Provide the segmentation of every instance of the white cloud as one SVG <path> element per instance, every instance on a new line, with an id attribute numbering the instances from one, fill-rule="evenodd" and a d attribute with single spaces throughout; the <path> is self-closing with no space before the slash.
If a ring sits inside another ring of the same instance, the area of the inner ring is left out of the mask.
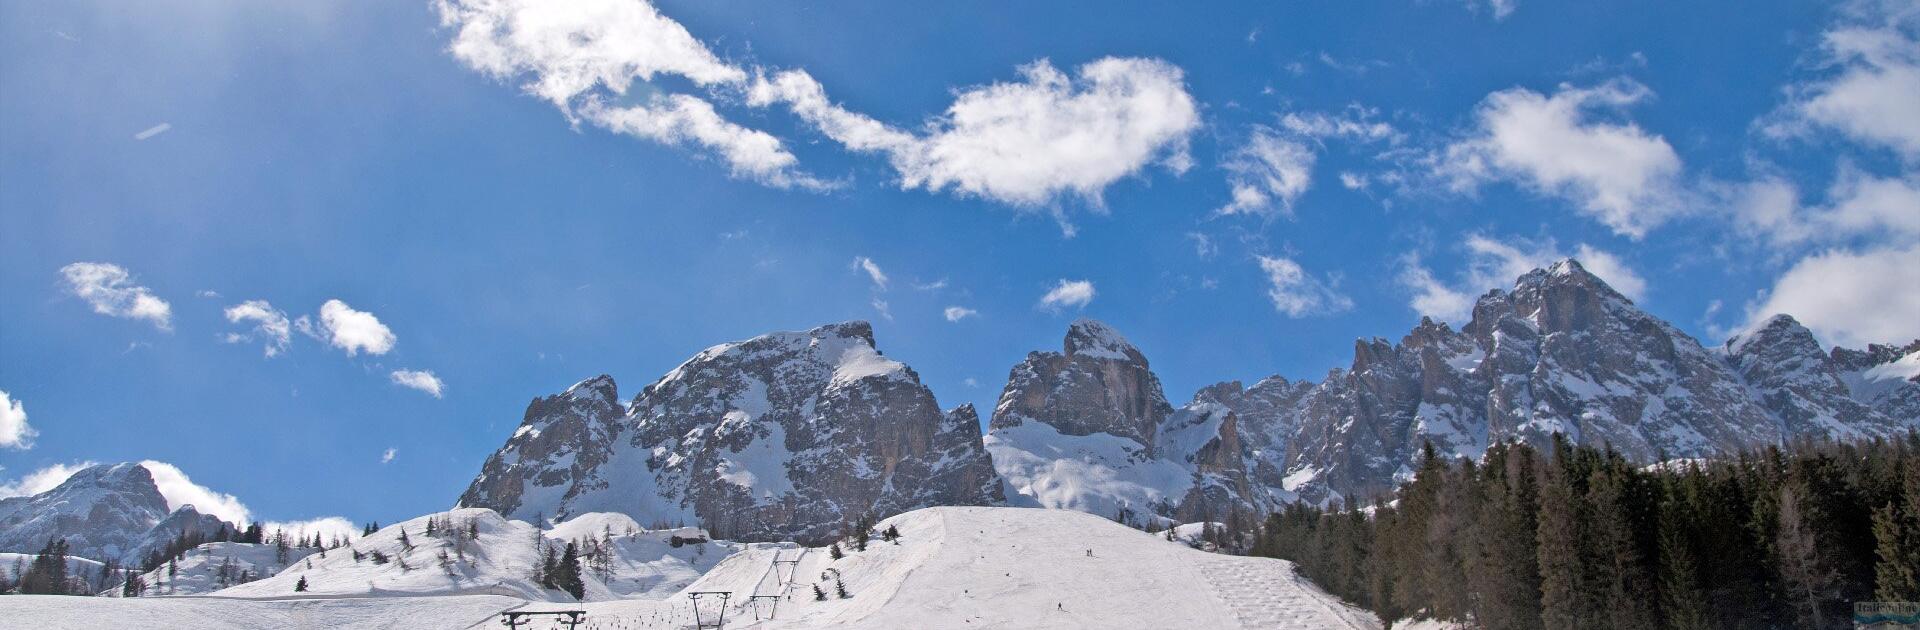
<path id="1" fill-rule="evenodd" d="M 1223 166 L 1229 173 L 1232 200 L 1215 211 L 1222 215 L 1248 214 L 1269 216 L 1275 214 L 1291 216 L 1293 202 L 1311 186 L 1311 171 L 1317 157 L 1305 144 L 1281 137 L 1275 130 L 1257 126 L 1252 136 Z"/>
<path id="2" fill-rule="evenodd" d="M 1821 34 L 1826 65 L 1835 71 L 1823 79 L 1789 86 L 1793 99 L 1765 130 L 1776 136 L 1802 135 L 1812 127 L 1831 128 L 1862 144 L 1890 149 L 1910 162 L 1920 160 L 1920 48 L 1920 44 L 1913 32 L 1920 11 L 1909 3 L 1853 3 L 1851 20 Z"/>
<path id="3" fill-rule="evenodd" d="M 1518 0 L 1465 0 L 1465 4 L 1470 10 L 1479 11 L 1484 7 L 1496 21 L 1503 20 L 1512 14 L 1517 7 Z"/>
<path id="4" fill-rule="evenodd" d="M 958 322 L 969 317 L 973 317 L 979 315 L 977 310 L 960 306 L 950 306 L 943 310 L 945 318 L 948 322 Z"/>
<path id="5" fill-rule="evenodd" d="M 1377 109 L 1355 105 L 1347 108 L 1338 115 L 1315 112 L 1290 112 L 1281 117 L 1281 127 L 1296 135 L 1317 139 L 1335 138 L 1362 141 L 1385 141 L 1398 142 L 1403 135 L 1388 123 L 1372 120 L 1378 113 Z"/>
<path id="6" fill-rule="evenodd" d="M 1257 256 L 1258 262 L 1269 283 L 1268 296 L 1278 311 L 1293 318 L 1342 312 L 1351 309 L 1353 305 L 1351 299 L 1337 291 L 1333 283 L 1321 280 L 1307 273 L 1293 260 L 1282 257 Z"/>
<path id="7" fill-rule="evenodd" d="M 0 448 L 30 449 L 33 445 L 33 439 L 39 433 L 29 425 L 23 402 L 12 399 L 8 392 L 0 389 Z"/>
<path id="8" fill-rule="evenodd" d="M 1038 305 L 1040 308 L 1056 311 L 1064 307 L 1083 307 L 1090 303 L 1095 296 L 1095 289 L 1093 284 L 1086 280 L 1071 280 L 1061 279 L 1056 286 L 1043 295 Z"/>
<path id="9" fill-rule="evenodd" d="M 419 370 L 399 369 L 390 372 L 390 380 L 394 384 L 424 392 L 436 398 L 443 398 L 444 382 L 429 370 Z"/>
<path id="10" fill-rule="evenodd" d="M 1471 192 L 1487 181 L 1510 180 L 1541 194 L 1560 196 L 1577 205 L 1579 211 L 1596 219 L 1623 235 L 1637 238 L 1683 210 L 1685 194 L 1678 181 L 1683 163 L 1664 137 L 1646 132 L 1635 123 L 1597 120 L 1595 114 L 1614 113 L 1651 98 L 1653 92 L 1635 81 L 1620 78 L 1591 88 L 1578 88 L 1564 84 L 1549 96 L 1522 87 L 1490 93 L 1478 107 L 1476 125 L 1468 137 L 1431 156 L 1431 169 L 1457 192 Z"/>
<path id="11" fill-rule="evenodd" d="M 55 488 L 75 473 L 97 464 L 91 461 L 82 461 L 69 464 L 53 464 L 15 480 L 0 484 L 0 498 L 36 495 Z"/>
<path id="12" fill-rule="evenodd" d="M 677 94 L 652 97 L 647 103 L 625 106 L 609 106 L 596 99 L 587 101 L 580 109 L 582 117 L 609 130 L 673 146 L 695 145 L 719 155 L 729 165 L 732 176 L 782 188 L 832 189 L 836 185 L 799 172 L 797 158 L 787 150 L 779 139 L 763 131 L 748 128 L 727 120 L 707 101 L 697 97 Z"/>
<path id="13" fill-rule="evenodd" d="M 370 312 L 357 311 L 339 299 L 331 299 L 323 304 L 319 312 L 320 329 L 312 334 L 318 334 L 331 345 L 345 351 L 350 357 L 363 351 L 375 355 L 382 355 L 390 351 L 397 341 L 396 336 Z"/>
<path id="14" fill-rule="evenodd" d="M 68 292 L 88 302 L 96 313 L 114 317 L 147 320 L 163 330 L 171 331 L 171 308 L 169 303 L 155 296 L 149 288 L 134 284 L 130 274 L 123 268 L 110 263 L 76 262 L 61 268 Z"/>
<path id="15" fill-rule="evenodd" d="M 1854 238 L 1909 240 L 1920 239 L 1920 177 L 1910 175 L 1906 178 L 1880 177 L 1864 173 L 1852 168 L 1844 168 L 1827 193 L 1826 205 L 1803 206 L 1794 185 L 1779 178 L 1764 178 L 1738 186 L 1732 202 L 1737 229 L 1750 236 L 1761 237 L 1778 246 L 1841 241 Z"/>
<path id="16" fill-rule="evenodd" d="M 215 491 L 195 483 L 175 465 L 153 460 L 145 460 L 140 463 L 150 472 L 159 491 L 166 500 L 170 510 L 176 510 L 185 505 L 193 505 L 200 513 L 213 515 L 231 523 L 244 524 L 250 521 L 251 515 L 247 507 L 235 496 Z"/>
<path id="17" fill-rule="evenodd" d="M 863 256 L 858 256 L 853 259 L 852 267 L 865 273 L 871 281 L 875 289 L 883 291 L 888 288 L 889 278 L 879 266 L 870 258 Z"/>
<path id="18" fill-rule="evenodd" d="M 1202 259 L 1207 259 L 1212 257 L 1218 253 L 1218 247 L 1211 237 L 1206 234 L 1198 232 L 1187 232 L 1185 237 L 1194 243 L 1195 252 L 1196 256 Z"/>
<path id="19" fill-rule="evenodd" d="M 305 520 L 285 521 L 267 521 L 262 526 L 269 536 L 276 531 L 282 531 L 293 538 L 309 537 L 318 534 L 329 543 L 337 537 L 349 540 L 359 538 L 361 529 L 345 517 L 337 516 L 328 516 Z"/>
<path id="20" fill-rule="evenodd" d="M 1570 253 L 1561 250 L 1553 240 L 1531 241 L 1524 239 L 1502 241 L 1479 234 L 1470 234 L 1463 244 L 1467 252 L 1466 265 L 1457 282 L 1447 283 L 1440 280 L 1422 263 L 1419 255 L 1408 254 L 1403 260 L 1398 282 L 1414 291 L 1409 304 L 1418 313 L 1456 324 L 1464 324 L 1470 317 L 1476 299 L 1489 289 L 1510 287 L 1519 276 L 1569 257 L 1577 259 L 1585 268 L 1617 291 L 1636 302 L 1644 299 L 1648 283 L 1618 256 L 1582 243 Z"/>
<path id="21" fill-rule="evenodd" d="M 879 315 L 884 319 L 890 321 L 894 320 L 890 310 L 890 304 L 877 296 L 871 299 L 870 304 Z"/>
<path id="22" fill-rule="evenodd" d="M 449 51 L 466 66 L 502 81 L 520 81 L 524 90 L 553 104 L 576 124 L 583 120 L 616 132 L 671 145 L 694 145 L 725 160 L 734 175 L 778 187 L 828 188 L 827 184 L 798 171 L 796 158 L 772 135 L 731 122 L 717 112 L 711 102 L 697 96 L 667 93 L 650 82 L 629 96 L 634 81 L 649 82 L 658 76 L 677 76 L 707 88 L 744 83 L 747 71 L 720 59 L 686 29 L 644 0 L 591 0 L 559 3 L 534 0 L 443 0 L 435 4 L 443 26 L 457 29 Z"/>
<path id="23" fill-rule="evenodd" d="M 163 122 L 154 126 L 137 133 L 133 136 L 136 141 L 144 141 L 167 131 L 171 129 L 171 124 Z"/>
<path id="24" fill-rule="evenodd" d="M 385 464 L 389 463 L 394 460 L 397 454 L 397 449 L 389 447 L 383 452 L 380 459 L 380 463 Z"/>
<path id="25" fill-rule="evenodd" d="M 1748 330 L 1775 314 L 1790 314 L 1829 344 L 1856 347 L 1871 343 L 1904 343 L 1920 338 L 1920 288 L 1920 243 L 1900 248 L 1885 248 L 1859 252 L 1832 250 L 1805 257 L 1781 275 L 1762 299 L 1748 308 Z"/>
<path id="26" fill-rule="evenodd" d="M 1185 88 L 1182 69 L 1157 59 L 1107 57 L 1079 66 L 1071 77 L 1043 59 L 1020 67 L 1021 80 L 963 89 L 943 114 L 927 122 L 924 136 L 904 131 L 832 103 L 821 85 L 803 70 L 782 71 L 770 79 L 757 76 L 748 92 L 751 105 L 784 103 L 823 134 L 853 151 L 884 153 L 900 176 L 903 189 L 921 188 L 989 199 L 1022 208 L 1042 208 L 1074 195 L 1099 208 L 1103 189 L 1157 161 L 1178 173 L 1191 166 L 1186 140 L 1199 123 L 1198 106 Z M 1053 212 L 1069 235 L 1073 229 L 1057 208 Z"/>
<path id="27" fill-rule="evenodd" d="M 227 343 L 239 343 L 260 340 L 264 342 L 264 352 L 267 357 L 277 356 L 288 348 L 291 337 L 291 323 L 286 314 L 274 308 L 266 300 L 250 300 L 224 309 L 224 315 L 230 323 L 253 323 L 253 328 L 247 333 L 229 333 L 223 337 Z"/>
<path id="28" fill-rule="evenodd" d="M 976 388 L 980 385 L 977 379 L 972 377 L 968 377 L 963 380 L 964 385 L 970 388 Z"/>

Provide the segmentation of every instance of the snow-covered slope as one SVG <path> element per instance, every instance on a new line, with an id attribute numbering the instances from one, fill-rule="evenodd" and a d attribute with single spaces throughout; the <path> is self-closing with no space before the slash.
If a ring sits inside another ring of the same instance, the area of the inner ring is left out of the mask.
<path id="1" fill-rule="evenodd" d="M 585 609 L 588 629 L 690 629 L 695 618 L 688 592 L 721 591 L 731 594 L 727 628 L 794 629 L 1138 628 L 1305 629 L 1379 628 L 1372 615 L 1345 605 L 1297 577 L 1287 561 L 1209 554 L 1076 511 L 1015 508 L 950 507 L 917 510 L 882 521 L 876 529 L 898 528 L 898 545 L 874 538 L 866 551 L 849 551 L 837 561 L 825 550 L 786 543 L 755 543 L 719 561 L 698 580 L 673 597 L 568 603 L 533 601 L 498 595 L 356 597 L 320 590 L 331 581 L 319 568 L 306 572 L 315 592 L 291 593 L 294 568 L 277 577 L 285 591 L 260 581 L 207 597 L 118 599 L 9 596 L 0 627 L 25 619 L 35 628 L 91 630 L 104 627 L 283 628 L 441 628 L 494 627 L 502 610 Z M 481 520 L 484 544 L 492 534 L 532 536 L 504 521 Z M 712 619 L 717 598 L 702 599 L 702 612 Z M 396 536 L 392 527 L 370 537 L 378 542 Z M 478 510 L 459 510 L 454 519 L 484 515 Z M 752 595 L 791 595 L 775 600 L 753 600 Z M 812 598 L 815 584 L 828 596 L 823 602 Z M 391 576 L 363 576 L 392 586 Z M 850 597 L 837 597 L 836 576 Z"/>
<path id="2" fill-rule="evenodd" d="M 1078 511 L 1019 508 L 952 507 L 917 510 L 881 522 L 876 529 L 896 527 L 902 536 L 898 546 L 875 538 L 865 552 L 850 551 L 837 562 L 823 549 L 756 545 L 722 563 L 686 590 L 729 592 L 728 628 L 798 629 L 803 628 L 1216 628 L 1305 629 L 1378 628 L 1371 614 L 1349 607 L 1293 575 L 1290 562 L 1209 554 Z M 693 610 L 686 599 L 661 602 L 630 601 L 587 604 L 591 628 L 691 626 Z M 788 593 L 768 621 L 766 604 L 755 608 L 751 595 Z M 798 560 L 789 592 L 774 562 L 776 558 Z M 836 574 L 851 598 L 839 599 L 833 579 Z M 828 596 L 824 602 L 812 598 L 815 584 Z"/>
<path id="3" fill-rule="evenodd" d="M 147 587 L 144 596 L 198 595 L 219 590 L 238 583 L 242 576 L 259 579 L 271 576 L 300 562 L 320 549 L 291 547 L 286 550 L 286 561 L 282 562 L 277 546 L 269 543 L 208 542 L 189 550 L 170 564 L 163 564 L 141 576 Z M 107 596 L 121 596 L 122 590 L 108 591 Z"/>
<path id="4" fill-rule="evenodd" d="M 574 541 L 584 550 L 587 539 L 612 540 L 611 561 L 605 574 L 588 569 L 583 576 L 588 601 L 638 597 L 663 597 L 673 593 L 740 548 L 724 540 L 674 545 L 672 538 L 705 541 L 705 532 L 692 528 L 645 531 L 625 515 L 585 514 L 546 533 L 525 522 L 505 519 L 487 508 L 463 508 L 392 524 L 345 547 L 310 556 L 268 578 L 220 590 L 218 596 L 264 598 L 295 596 L 298 581 L 307 579 L 306 596 L 397 596 L 491 594 L 533 600 L 574 601 L 570 595 L 541 588 L 532 578 L 535 567 L 544 559 L 542 543 L 557 550 Z M 428 520 L 453 524 L 454 531 L 427 535 Z M 478 538 L 470 538 L 465 532 L 477 530 Z M 376 553 L 387 557 L 384 563 L 376 559 Z"/>
<path id="5" fill-rule="evenodd" d="M 582 382 L 560 395 L 533 401 L 520 428 L 487 462 L 458 504 L 491 508 L 516 519 L 564 518 L 588 512 L 620 512 L 645 523 L 698 524 L 724 536 L 740 540 L 825 539 L 862 514 L 881 516 L 928 505 L 979 504 L 997 501 L 998 486 L 969 407 L 943 412 L 912 369 L 879 353 L 867 322 L 846 322 L 799 332 L 774 333 L 709 348 L 668 372 L 622 408 L 612 379 L 604 376 Z"/>

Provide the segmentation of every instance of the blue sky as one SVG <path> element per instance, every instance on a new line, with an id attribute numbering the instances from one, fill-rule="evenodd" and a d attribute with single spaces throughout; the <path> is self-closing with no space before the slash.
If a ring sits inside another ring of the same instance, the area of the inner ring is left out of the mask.
<path id="1" fill-rule="evenodd" d="M 1461 326 L 1472 297 L 1550 259 L 1576 255 L 1647 309 L 1712 344 L 1772 311 L 1796 314 L 1831 345 L 1920 338 L 1920 11 L 1909 3 L 1610 3 L 1409 1 L 1256 3 L 1198 11 L 1165 3 L 1023 3 L 531 2 L 477 0 L 459 3 L 0 3 L 0 434 L 0 490 L 21 491 L 50 467 L 83 461 L 164 460 L 263 519 L 400 519 L 449 505 L 535 397 L 608 372 L 628 397 L 685 358 L 714 343 L 848 319 L 872 320 L 882 351 L 913 366 L 944 404 L 991 405 L 1011 366 L 1031 350 L 1056 348 L 1068 322 L 1083 314 L 1113 323 L 1147 353 L 1176 405 L 1206 383 L 1278 374 L 1315 380 L 1350 361 L 1353 338 L 1401 335 L 1425 313 Z"/>

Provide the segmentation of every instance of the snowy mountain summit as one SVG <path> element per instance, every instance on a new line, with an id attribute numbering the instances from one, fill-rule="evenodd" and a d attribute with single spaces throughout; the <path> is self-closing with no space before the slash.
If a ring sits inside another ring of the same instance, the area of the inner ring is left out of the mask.
<path id="1" fill-rule="evenodd" d="M 871 325 L 855 321 L 795 332 L 778 332 L 712 347 L 688 359 L 621 406 L 613 379 L 603 376 L 583 381 L 563 393 L 532 401 L 518 430 L 488 461 L 458 503 L 463 507 L 488 507 L 517 520 L 562 519 L 589 512 L 622 512 L 646 524 L 699 524 L 733 540 L 827 540 L 861 515 L 880 517 L 931 505 L 978 505 L 999 502 L 998 483 L 982 445 L 977 418 L 970 406 L 943 412 L 912 368 L 884 356 L 875 346 Z"/>
<path id="2" fill-rule="evenodd" d="M 210 537 L 224 528 L 236 527 L 213 516 L 200 513 L 191 504 L 170 509 L 168 500 L 160 491 L 151 471 L 142 463 L 96 464 L 76 472 L 56 487 L 35 495 L 0 499 L 0 552 L 37 553 L 50 538 L 65 538 L 74 556 L 129 565 L 140 563 L 149 552 L 162 548 L 184 532 L 195 531 Z"/>

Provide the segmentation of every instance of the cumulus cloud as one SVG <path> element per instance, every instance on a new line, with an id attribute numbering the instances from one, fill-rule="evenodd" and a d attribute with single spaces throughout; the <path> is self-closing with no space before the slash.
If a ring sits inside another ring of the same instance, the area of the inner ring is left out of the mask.
<path id="1" fill-rule="evenodd" d="M 1587 270 L 1630 299 L 1637 301 L 1643 300 L 1648 286 L 1645 280 L 1618 256 L 1583 243 L 1570 252 L 1563 250 L 1551 239 L 1536 241 L 1521 239 L 1502 241 L 1479 234 L 1469 234 L 1462 245 L 1466 251 L 1466 265 L 1455 282 L 1444 282 L 1425 266 L 1417 254 L 1409 254 L 1403 258 L 1398 281 L 1413 292 L 1409 305 L 1418 313 L 1456 324 L 1464 324 L 1470 317 L 1476 298 L 1490 289 L 1510 287 L 1519 276 L 1569 257 L 1577 259 Z"/>
<path id="2" fill-rule="evenodd" d="M 869 278 L 876 290 L 886 290 L 889 283 L 889 278 L 879 266 L 870 258 L 863 256 L 858 256 L 853 259 L 852 267 L 857 270 L 863 271 Z"/>
<path id="3" fill-rule="evenodd" d="M 263 524 L 263 531 L 270 532 L 281 531 L 294 538 L 310 537 L 316 534 L 320 535 L 324 540 L 330 542 L 338 538 L 350 540 L 360 537 L 361 529 L 351 521 L 342 516 L 328 516 L 305 520 L 281 521 L 268 521 Z"/>
<path id="4" fill-rule="evenodd" d="M 0 483 L 0 498 L 36 495 L 52 489 L 65 481 L 75 473 L 97 464 L 91 461 L 81 461 L 68 464 L 53 464 L 9 482 Z"/>
<path id="5" fill-rule="evenodd" d="M 1431 169 L 1456 192 L 1471 192 L 1489 181 L 1511 181 L 1540 194 L 1561 197 L 1576 205 L 1577 209 L 1621 234 L 1638 239 L 1683 209 L 1685 193 L 1678 180 L 1682 167 L 1681 159 L 1663 137 L 1647 132 L 1631 121 L 1608 121 L 1600 118 L 1653 98 L 1651 90 L 1629 79 L 1619 79 L 1585 89 L 1563 84 L 1551 96 L 1520 87 L 1492 93 L 1478 105 L 1475 126 L 1464 139 L 1431 156 Z"/>
<path id="6" fill-rule="evenodd" d="M 1291 259 L 1280 257 L 1257 256 L 1257 261 L 1269 284 L 1268 295 L 1276 310 L 1293 318 L 1342 312 L 1351 309 L 1353 305 L 1351 299 L 1339 292 L 1333 283 L 1323 280 L 1305 272 L 1301 266 Z"/>
<path id="7" fill-rule="evenodd" d="M 1900 248 L 1880 248 L 1861 252 L 1833 250 L 1811 255 L 1797 262 L 1777 279 L 1764 297 L 1748 308 L 1749 329 L 1776 314 L 1790 314 L 1830 345 L 1860 347 L 1870 343 L 1904 343 L 1920 338 L 1920 278 L 1920 243 Z"/>
<path id="8" fill-rule="evenodd" d="M 134 284 L 132 277 L 124 268 L 110 263 L 88 262 L 77 262 L 64 266 L 61 271 L 68 292 L 87 302 L 96 313 L 116 317 L 149 321 L 162 330 L 171 331 L 171 308 L 169 303 L 153 294 L 147 287 Z"/>
<path id="9" fill-rule="evenodd" d="M 236 324 L 250 323 L 254 326 L 246 333 L 227 333 L 223 339 L 229 343 L 243 343 L 257 340 L 263 342 L 265 356 L 270 358 L 279 355 L 287 349 L 291 339 L 292 325 L 287 315 L 264 300 L 250 300 L 224 309 L 224 314 L 228 322 Z"/>
<path id="10" fill-rule="evenodd" d="M 363 351 L 374 355 L 382 355 L 390 351 L 398 338 L 370 312 L 355 310 L 339 299 L 331 299 L 323 304 L 319 312 L 319 323 L 316 327 L 302 320 L 299 324 L 304 331 L 344 351 L 351 357 Z"/>
<path id="11" fill-rule="evenodd" d="M 1803 205 L 1796 186 L 1780 178 L 1764 178 L 1740 185 L 1732 204 L 1738 230 L 1747 235 L 1764 239 L 1776 246 L 1839 242 L 1855 238 L 1874 240 L 1890 239 L 1903 241 L 1920 240 L 1920 176 L 1881 177 L 1844 167 L 1826 194 L 1826 203 L 1817 205 Z"/>
<path id="12" fill-rule="evenodd" d="M 948 190 L 1024 208 L 1042 208 L 1072 195 L 1100 208 L 1104 188 L 1157 162 L 1178 173 L 1191 166 L 1187 139 L 1199 123 L 1198 106 L 1185 88 L 1183 70 L 1158 59 L 1107 57 L 1079 66 L 1071 77 L 1044 59 L 1020 67 L 1021 80 L 962 89 L 944 113 L 926 122 L 923 135 L 905 131 L 831 103 L 818 81 L 801 69 L 754 79 L 748 102 L 761 106 L 782 102 L 823 134 L 851 150 L 886 154 L 906 189 Z M 1071 228 L 1056 208 L 1055 215 L 1070 234 Z"/>
<path id="13" fill-rule="evenodd" d="M 1095 289 L 1093 283 L 1087 280 L 1073 280 L 1061 279 L 1053 288 L 1043 295 L 1038 304 L 1041 309 L 1057 311 L 1065 307 L 1081 308 L 1089 304 L 1095 296 Z"/>
<path id="14" fill-rule="evenodd" d="M 185 505 L 193 505 L 200 513 L 212 515 L 232 523 L 241 524 L 250 522 L 251 514 L 247 507 L 235 496 L 215 491 L 195 483 L 177 467 L 168 463 L 151 460 L 145 460 L 140 463 L 150 472 L 159 491 L 166 500 L 170 510 L 176 510 Z"/>
<path id="15" fill-rule="evenodd" d="M 39 433 L 28 424 L 28 416 L 21 401 L 12 399 L 8 392 L 0 389 L 0 448 L 29 449 L 33 446 L 33 440 Z"/>
<path id="16" fill-rule="evenodd" d="M 497 80 L 520 83 L 524 90 L 555 105 L 570 119 L 665 144 L 695 146 L 728 162 L 734 175 L 775 186 L 823 189 L 837 186 L 800 171 L 795 157 L 778 137 L 728 121 L 708 99 L 652 82 L 657 77 L 683 77 L 696 88 L 721 97 L 743 95 L 750 106 L 786 105 L 801 119 L 850 150 L 885 154 L 907 189 L 947 190 L 1028 208 L 1044 208 L 1071 194 L 1098 206 L 1103 188 L 1157 160 L 1181 171 L 1189 164 L 1185 139 L 1198 125 L 1198 110 L 1177 67 L 1152 59 L 1105 58 L 1080 66 L 1072 78 L 1043 59 L 1021 67 L 1022 80 L 959 90 L 953 104 L 916 134 L 831 103 L 821 85 L 802 69 L 773 73 L 724 61 L 682 26 L 644 0 L 595 0 L 561 3 L 532 0 L 442 0 L 436 4 L 443 25 L 456 31 L 449 51 L 464 64 Z"/>
<path id="17" fill-rule="evenodd" d="M 958 306 L 948 306 L 944 311 L 944 316 L 947 321 L 952 322 L 958 322 L 969 317 L 973 317 L 978 315 L 978 311 L 974 309 Z"/>
<path id="18" fill-rule="evenodd" d="M 553 104 L 575 124 L 583 121 L 617 132 L 673 146 L 694 146 L 725 161 L 736 176 L 778 187 L 825 188 L 829 185 L 797 170 L 798 159 L 775 136 L 728 121 L 709 101 L 695 95 L 668 93 L 649 83 L 631 91 L 634 81 L 649 82 L 660 76 L 677 76 L 703 87 L 739 84 L 748 77 L 746 71 L 722 60 L 682 26 L 643 0 L 594 0 L 559 3 L 530 0 L 444 0 L 435 4 L 443 25 L 456 31 L 449 49 L 454 57 L 473 69 L 501 81 L 519 82 L 524 90 Z"/>
<path id="19" fill-rule="evenodd" d="M 1837 131 L 1858 143 L 1889 149 L 1910 162 L 1920 161 L 1920 96 L 1920 39 L 1915 32 L 1920 12 L 1910 3 L 1870 3 L 1852 3 L 1848 21 L 1822 33 L 1822 51 L 1829 74 L 1821 79 L 1790 86 L 1791 102 L 1764 129 L 1775 136 L 1798 136 L 1818 127 Z"/>
<path id="20" fill-rule="evenodd" d="M 1270 128 L 1257 127 L 1247 143 L 1238 149 L 1223 166 L 1229 173 L 1228 179 L 1231 189 L 1231 201 L 1215 211 L 1221 215 L 1248 214 L 1270 216 L 1275 214 L 1291 216 L 1293 202 L 1311 186 L 1311 171 L 1316 159 L 1312 150 L 1302 143 L 1285 138 Z"/>
<path id="21" fill-rule="evenodd" d="M 429 370 L 419 370 L 399 369 L 391 372 L 390 377 L 391 382 L 397 385 L 421 391 L 437 398 L 443 397 L 444 382 Z"/>

